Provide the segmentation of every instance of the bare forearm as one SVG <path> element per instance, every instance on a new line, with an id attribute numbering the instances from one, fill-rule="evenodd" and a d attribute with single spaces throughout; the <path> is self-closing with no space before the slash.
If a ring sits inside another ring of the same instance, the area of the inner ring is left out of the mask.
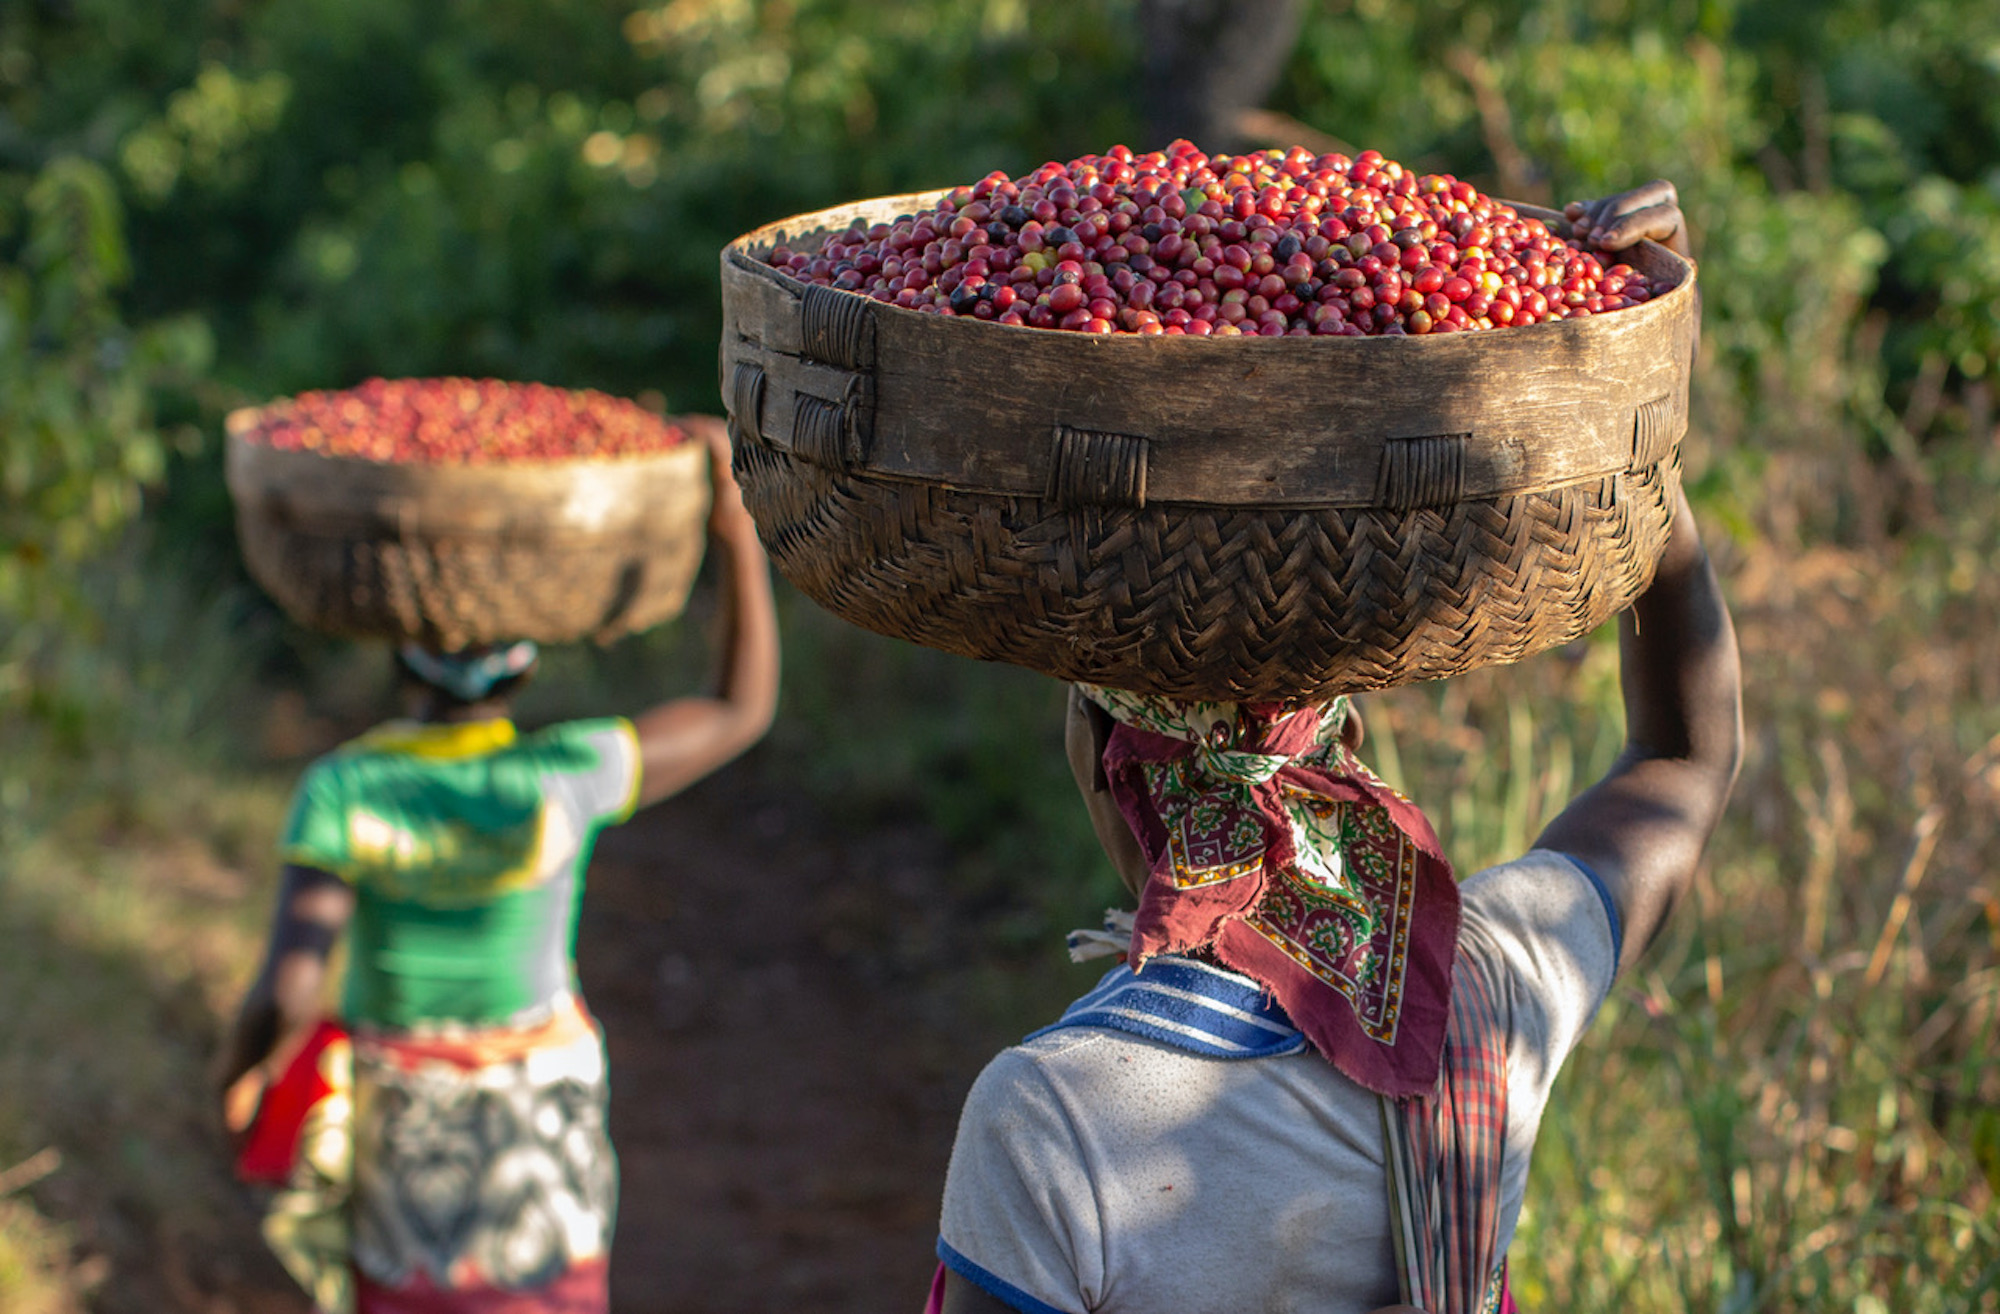
<path id="1" fill-rule="evenodd" d="M 779 670 L 779 647 L 768 560 L 729 471 L 729 446 L 718 422 L 709 422 L 702 431 L 710 445 L 714 503 L 709 526 L 712 557 L 722 573 L 716 631 L 717 654 L 713 696 L 674 700 L 634 718 L 642 764 L 639 803 L 643 806 L 671 796 L 745 751 L 767 731 L 775 713 Z"/>
<path id="2" fill-rule="evenodd" d="M 1669 545 L 1649 589 L 1620 622 L 1621 682 L 1626 712 L 1629 751 L 1684 762 L 1711 778 L 1721 803 L 1734 780 L 1741 748 L 1740 677 L 1733 624 L 1686 501 L 1680 500 Z"/>
<path id="3" fill-rule="evenodd" d="M 746 518 L 740 527 L 716 539 L 715 548 L 722 561 L 724 578 L 717 627 L 716 698 L 734 708 L 754 729 L 751 739 L 761 734 L 775 715 L 779 654 L 773 596 L 766 553 Z"/>
<path id="4" fill-rule="evenodd" d="M 639 804 L 645 806 L 673 795 L 741 754 L 766 733 L 775 712 L 778 661 L 775 622 L 772 612 L 769 582 L 758 547 L 753 564 L 744 562 L 740 547 L 726 552 L 727 560 L 715 697 L 677 699 L 635 718 L 642 765 Z"/>
<path id="5" fill-rule="evenodd" d="M 232 1031 L 220 1074 L 225 1084 L 265 1059 L 289 1037 L 299 1034 L 320 1016 L 329 954 L 352 913 L 353 891 L 331 874 L 297 866 L 285 867 L 263 968 L 247 994 Z"/>
<path id="6" fill-rule="evenodd" d="M 1650 943 L 1692 878 L 1733 786 L 1741 754 L 1740 677 L 1733 626 L 1685 500 L 1677 510 L 1672 539 L 1651 588 L 1620 621 L 1621 677 L 1627 720 L 1627 746 L 1609 774 L 1565 809 L 1537 841 L 1539 846 L 1571 854 L 1598 873 L 1608 887 L 1625 929 L 1620 969 L 1628 968 Z"/>

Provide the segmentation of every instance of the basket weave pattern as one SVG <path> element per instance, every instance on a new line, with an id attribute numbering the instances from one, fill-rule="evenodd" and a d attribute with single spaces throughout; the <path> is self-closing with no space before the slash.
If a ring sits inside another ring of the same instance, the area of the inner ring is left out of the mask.
<path id="1" fill-rule="evenodd" d="M 301 624 L 337 635 L 419 640 L 446 650 L 526 638 L 554 644 L 588 638 L 603 642 L 670 620 L 684 608 L 703 553 L 709 500 L 705 446 L 693 443 L 650 457 L 512 467 L 404 466 L 269 450 L 232 435 L 228 465 L 240 545 L 251 575 Z"/>
<path id="2" fill-rule="evenodd" d="M 445 650 L 531 637 L 547 643 L 589 638 L 605 641 L 669 620 L 683 608 L 699 552 L 690 553 L 684 569 L 655 555 L 605 543 L 551 546 L 518 540 L 395 539 L 305 530 L 246 516 L 238 524 L 243 550 L 256 578 L 293 617 L 309 627 L 333 634 L 418 639 Z"/>
<path id="3" fill-rule="evenodd" d="M 1275 700 L 1369 690 L 1508 662 L 1585 635 L 1646 587 L 1666 540 L 1680 475 L 1678 447 L 1654 465 L 1572 485 L 1411 510 L 1372 508 L 1277 509 L 1188 506 L 1064 509 L 1048 501 L 833 471 L 757 443 L 738 442 L 735 462 L 746 500 L 782 573 L 816 601 L 865 628 L 965 656 L 1014 662 L 1057 676 L 1181 698 Z"/>

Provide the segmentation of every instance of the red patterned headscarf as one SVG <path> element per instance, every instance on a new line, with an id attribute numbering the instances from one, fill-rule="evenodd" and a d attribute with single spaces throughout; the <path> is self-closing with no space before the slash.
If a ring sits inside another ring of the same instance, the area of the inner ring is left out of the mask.
<path id="1" fill-rule="evenodd" d="M 1387 1096 L 1431 1095 L 1436 1086 L 1447 1027 L 1460 906 L 1456 881 L 1429 822 L 1415 806 L 1366 769 L 1340 739 L 1349 700 L 1300 705 L 1185 702 L 1082 685 L 1080 691 L 1116 721 L 1102 760 L 1110 787 L 1151 868 L 1131 935 L 1130 959 L 1137 968 L 1155 954 L 1208 949 L 1221 964 L 1263 983 L 1321 1054 L 1354 1081 Z"/>

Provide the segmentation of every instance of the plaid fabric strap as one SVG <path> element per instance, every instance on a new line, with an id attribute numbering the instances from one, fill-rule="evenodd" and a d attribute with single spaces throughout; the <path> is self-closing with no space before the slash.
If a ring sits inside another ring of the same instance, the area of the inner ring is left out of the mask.
<path id="1" fill-rule="evenodd" d="M 1438 1089 L 1430 1098 L 1382 1099 L 1391 1206 L 1403 1301 L 1436 1314 L 1493 1314 L 1503 1308 L 1506 1268 L 1497 1238 L 1506 1119 L 1506 1036 L 1493 986 L 1477 962 L 1461 959 L 1456 966 L 1450 1020 Z"/>

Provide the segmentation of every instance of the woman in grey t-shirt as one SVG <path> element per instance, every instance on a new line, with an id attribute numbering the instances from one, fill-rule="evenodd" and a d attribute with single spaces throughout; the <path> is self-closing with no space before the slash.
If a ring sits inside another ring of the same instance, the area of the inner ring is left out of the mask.
<path id="1" fill-rule="evenodd" d="M 1565 808 L 1525 857 L 1454 883 L 1427 822 L 1358 765 L 1359 724 L 1343 706 L 1290 709 L 1174 704 L 1088 689 L 1071 697 L 1068 740 L 1073 768 L 1101 841 L 1140 902 L 1136 923 L 1112 936 L 1133 954 L 1053 1025 L 995 1059 L 968 1097 L 947 1181 L 931 1309 L 950 1314 L 1063 1311 L 1479 1310 L 1504 1308 L 1504 1254 L 1518 1216 L 1537 1124 L 1554 1077 L 1612 983 L 1653 938 L 1689 879 L 1726 801 L 1740 757 L 1739 677 L 1733 630 L 1684 497 L 1653 585 L 1620 622 L 1628 745 L 1609 774 Z M 1686 249 L 1672 186 L 1661 183 L 1569 211 L 1581 235 L 1615 250 L 1647 236 Z"/>

